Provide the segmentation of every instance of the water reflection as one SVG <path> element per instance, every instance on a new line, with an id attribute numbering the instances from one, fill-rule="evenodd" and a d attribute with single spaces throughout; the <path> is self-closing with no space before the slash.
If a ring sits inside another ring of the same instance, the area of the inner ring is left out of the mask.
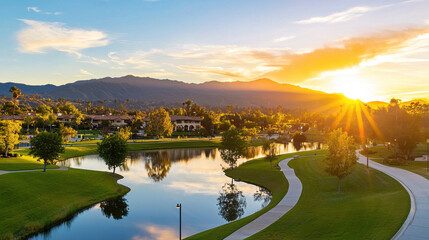
<path id="1" fill-rule="evenodd" d="M 258 202 L 262 201 L 261 208 L 263 208 L 267 206 L 271 200 L 272 199 L 272 195 L 271 192 L 264 188 L 262 188 L 260 187 L 254 194 L 253 196 L 255 201 L 259 201 Z"/>
<path id="2" fill-rule="evenodd" d="M 168 153 L 168 152 L 163 151 L 165 152 L 150 152 L 145 154 L 145 168 L 147 172 L 148 177 L 150 177 L 153 181 L 158 182 L 164 179 L 167 175 L 171 168 L 171 159 Z"/>
<path id="3" fill-rule="evenodd" d="M 223 186 L 219 196 L 217 199 L 218 201 L 217 205 L 219 210 L 219 215 L 223 217 L 226 221 L 230 222 L 235 220 L 239 218 L 244 214 L 244 210 L 247 204 L 246 199 L 242 192 L 238 190 L 238 187 L 232 182 L 230 183 L 225 183 Z"/>
<path id="4" fill-rule="evenodd" d="M 270 202 L 270 193 L 256 186 L 242 182 L 232 182 L 224 173 L 219 165 L 224 164 L 219 149 L 169 149 L 132 152 L 124 165 L 118 173 L 125 177 L 118 182 L 132 189 L 124 199 L 95 205 L 71 218 L 62 225 L 48 230 L 43 234 L 31 238 L 41 240 L 109 239 L 173 239 L 178 238 L 178 214 L 175 205 L 179 200 L 185 206 L 182 211 L 183 229 L 182 236 L 188 236 L 252 214 Z M 102 159 L 93 155 L 68 160 L 61 163 L 61 165 L 85 169 L 108 171 L 107 167 Z M 238 160 L 237 166 L 252 158 L 260 158 L 265 156 L 260 146 L 247 149 L 246 156 Z M 275 144 L 279 154 L 297 152 L 292 143 L 287 144 Z M 303 143 L 301 150 L 317 149 L 323 146 L 316 143 Z"/>
<path id="5" fill-rule="evenodd" d="M 114 198 L 101 202 L 99 206 L 104 216 L 105 216 L 110 219 L 111 217 L 116 220 L 119 220 L 128 215 L 129 209 L 127 202 L 127 200 L 122 196 Z"/>

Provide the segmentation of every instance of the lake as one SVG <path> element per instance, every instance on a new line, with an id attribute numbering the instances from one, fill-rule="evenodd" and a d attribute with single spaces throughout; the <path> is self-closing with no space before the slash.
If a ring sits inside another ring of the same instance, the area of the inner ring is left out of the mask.
<path id="1" fill-rule="evenodd" d="M 124 196 L 99 203 L 77 214 L 64 222 L 30 238 L 34 240 L 63 239 L 127 239 L 131 240 L 166 239 L 179 239 L 179 211 L 176 207 L 177 202 L 182 204 L 182 234 L 183 238 L 249 215 L 259 210 L 267 205 L 271 198 L 270 193 L 266 190 L 247 183 L 235 181 L 224 174 L 222 169 L 228 166 L 221 160 L 219 149 L 172 149 L 131 152 L 124 166 L 116 171 L 124 177 L 118 182 L 132 189 Z M 91 155 L 67 160 L 59 164 L 74 168 L 109 171 L 102 159 L 95 155 Z M 246 158 L 240 159 L 238 163 L 243 163 L 249 159 L 263 157 L 262 147 L 249 147 Z M 297 152 L 292 143 L 287 144 L 276 144 L 279 153 Z M 304 143 L 298 150 L 305 150 L 320 149 L 321 144 L 315 143 Z"/>

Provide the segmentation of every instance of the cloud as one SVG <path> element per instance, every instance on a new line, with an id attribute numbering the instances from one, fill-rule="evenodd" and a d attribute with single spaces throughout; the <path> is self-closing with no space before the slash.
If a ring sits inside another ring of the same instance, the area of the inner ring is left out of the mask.
<path id="1" fill-rule="evenodd" d="M 138 224 L 137 227 L 146 234 L 150 236 L 139 236 L 137 235 L 132 237 L 132 240 L 157 240 L 172 239 L 176 239 L 177 237 L 177 230 L 171 227 L 167 226 L 151 224 Z"/>
<path id="2" fill-rule="evenodd" d="M 48 15 L 59 15 L 62 13 L 60 12 L 46 12 L 41 10 L 37 7 L 27 7 L 27 11 L 29 12 L 32 11 L 38 13 L 40 13 Z"/>
<path id="3" fill-rule="evenodd" d="M 33 11 L 37 13 L 41 12 L 42 11 L 37 8 L 39 7 L 27 7 L 27 10 L 28 12 Z"/>
<path id="4" fill-rule="evenodd" d="M 373 7 L 367 6 L 361 6 L 353 7 L 343 11 L 330 14 L 326 16 L 312 17 L 307 19 L 296 21 L 295 23 L 301 24 L 324 23 L 332 23 L 345 22 L 360 17 L 366 13 L 386 8 L 399 5 L 418 2 L 422 0 L 405 0 L 405 1 L 389 4 L 378 6 Z"/>
<path id="5" fill-rule="evenodd" d="M 83 69 L 80 69 L 80 73 L 84 74 L 85 75 L 92 76 L 96 76 L 96 75 L 87 71 Z"/>
<path id="6" fill-rule="evenodd" d="M 179 68 L 185 70 L 198 73 L 209 74 L 222 75 L 227 77 L 236 78 L 243 78 L 244 76 L 243 74 L 238 71 L 230 70 L 230 71 L 222 69 L 224 68 L 222 67 L 202 67 L 184 66 L 179 66 Z"/>
<path id="7" fill-rule="evenodd" d="M 365 13 L 377 10 L 380 8 L 378 7 L 371 7 L 361 6 L 359 7 L 354 7 L 341 12 L 334 13 L 327 16 L 319 17 L 314 17 L 307 19 L 296 21 L 296 23 L 301 24 L 323 23 L 332 23 L 343 22 L 348 21 L 361 16 Z"/>
<path id="8" fill-rule="evenodd" d="M 282 36 L 284 37 L 280 37 L 273 40 L 273 42 L 282 42 L 290 40 L 296 37 L 294 36 Z"/>
<path id="9" fill-rule="evenodd" d="M 309 79 L 316 77 L 320 74 L 327 71 L 334 71 L 340 69 L 356 66 L 363 62 L 374 58 L 380 55 L 394 52 L 404 47 L 407 41 L 423 35 L 429 32 L 429 28 L 423 28 L 419 29 L 411 29 L 400 31 L 387 31 L 370 37 L 345 39 L 335 44 L 339 46 L 329 46 L 300 54 L 294 54 L 284 55 L 285 60 L 289 63 L 285 65 L 276 65 L 279 69 L 266 74 L 266 77 L 270 77 L 282 82 L 293 82 L 297 83 Z"/>
<path id="10" fill-rule="evenodd" d="M 89 30 L 74 28 L 66 28 L 63 23 L 53 22 L 46 22 L 24 19 L 20 19 L 28 26 L 18 32 L 17 37 L 19 44 L 19 51 L 26 53 L 44 53 L 48 50 L 53 50 L 76 54 L 77 56 L 81 57 L 80 50 L 88 48 L 104 46 L 108 45 L 109 41 L 106 34 L 100 31 L 94 30 Z"/>

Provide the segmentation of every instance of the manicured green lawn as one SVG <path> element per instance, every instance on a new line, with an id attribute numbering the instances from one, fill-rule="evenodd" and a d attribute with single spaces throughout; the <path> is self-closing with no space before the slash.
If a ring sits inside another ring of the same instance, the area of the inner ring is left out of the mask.
<path id="1" fill-rule="evenodd" d="M 287 191 L 288 187 L 288 183 L 283 174 L 277 166 L 272 168 L 270 167 L 270 163 L 264 159 L 255 159 L 247 162 L 234 170 L 228 170 L 225 172 L 227 176 L 246 182 L 266 188 L 272 193 L 272 199 L 268 206 L 257 212 L 251 215 L 233 222 L 196 234 L 187 238 L 187 240 L 196 239 L 205 239 L 209 240 L 213 239 L 223 239 L 241 227 L 252 221 L 275 206 L 283 198 Z M 283 159 L 297 155 L 314 155 L 315 151 L 308 151 L 310 152 L 305 152 L 286 154 L 278 156 L 274 162 L 273 160 L 273 166 L 277 165 L 279 161 L 283 160 Z M 324 152 L 322 151 L 317 151 L 318 155 Z"/>
<path id="2" fill-rule="evenodd" d="M 43 169 L 43 163 L 42 161 L 38 162 L 36 158 L 30 157 L 32 156 L 22 155 L 24 156 L 9 158 L 0 158 L 0 170 L 11 171 L 23 170 L 38 169 Z M 58 168 L 57 166 L 53 165 L 48 165 L 47 168 Z"/>
<path id="3" fill-rule="evenodd" d="M 116 179 L 105 172 L 91 171 L 85 170 L 71 169 L 67 171 L 58 171 L 15 173 L 0 175 L 0 217 L 0 239 L 4 239 L 21 238 L 26 235 L 36 232 L 49 225 L 51 225 L 80 210 L 91 205 L 106 199 L 124 194 L 130 190 L 127 187 L 117 184 Z"/>
<path id="4" fill-rule="evenodd" d="M 398 182 L 386 175 L 373 169 L 368 170 L 362 165 L 358 164 L 354 172 L 342 181 L 342 194 L 338 193 L 338 181 L 336 177 L 327 176 L 322 169 L 321 157 L 304 157 L 293 160 L 289 164 L 303 183 L 303 193 L 297 205 L 274 224 L 248 239 L 389 239 L 395 234 L 407 217 L 410 207 L 410 200 L 406 191 Z"/>

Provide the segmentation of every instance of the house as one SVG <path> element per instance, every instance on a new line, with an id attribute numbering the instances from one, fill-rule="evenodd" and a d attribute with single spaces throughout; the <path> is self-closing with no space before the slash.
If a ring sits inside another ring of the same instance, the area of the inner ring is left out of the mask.
<path id="1" fill-rule="evenodd" d="M 193 131 L 199 131 L 201 128 L 201 123 L 202 119 L 200 117 L 186 116 L 174 115 L 170 115 L 171 123 L 172 123 L 174 127 L 173 131 L 184 131 L 188 132 Z M 147 122 L 149 121 L 149 117 L 144 120 L 143 128 L 146 128 Z"/>
<path id="2" fill-rule="evenodd" d="M 64 115 L 60 113 L 58 113 L 57 116 L 57 120 L 62 123 L 70 123 L 74 121 L 75 120 L 75 116 L 73 115 Z"/>
<path id="3" fill-rule="evenodd" d="M 96 127 L 100 126 L 103 122 L 104 121 L 108 121 L 111 126 L 116 127 L 122 127 L 128 125 L 125 121 L 128 120 L 132 120 L 132 117 L 127 115 L 113 116 L 115 115 L 86 115 L 86 118 L 90 119 L 90 120 L 92 127 Z"/>
<path id="4" fill-rule="evenodd" d="M 183 116 L 174 115 L 170 115 L 171 121 L 171 122 L 174 126 L 174 131 L 199 131 L 201 128 L 201 120 L 203 120 L 199 117 Z"/>

